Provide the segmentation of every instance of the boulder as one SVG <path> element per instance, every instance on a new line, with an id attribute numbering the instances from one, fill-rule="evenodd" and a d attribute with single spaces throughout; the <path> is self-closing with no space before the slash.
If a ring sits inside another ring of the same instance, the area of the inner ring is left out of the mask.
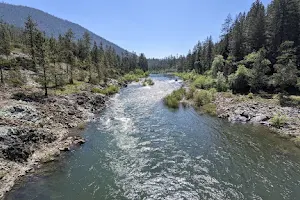
<path id="1" fill-rule="evenodd" d="M 252 124 L 253 123 L 258 123 L 269 120 L 269 117 L 265 115 L 258 115 L 254 117 L 251 119 Z"/>

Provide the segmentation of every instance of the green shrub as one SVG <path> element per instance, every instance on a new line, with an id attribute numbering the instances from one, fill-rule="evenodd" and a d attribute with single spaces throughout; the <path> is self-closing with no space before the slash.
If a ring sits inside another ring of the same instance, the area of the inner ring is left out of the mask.
<path id="1" fill-rule="evenodd" d="M 209 91 L 203 90 L 199 90 L 201 91 L 196 92 L 194 96 L 194 100 L 197 106 L 201 106 L 211 103 L 213 99 L 212 95 Z"/>
<path id="2" fill-rule="evenodd" d="M 16 69 L 18 70 L 9 70 L 8 74 L 8 78 L 7 82 L 14 87 L 19 87 L 24 85 L 27 81 L 26 77 L 21 74 L 20 70 Z"/>
<path id="3" fill-rule="evenodd" d="M 178 73 L 174 73 L 174 75 L 184 80 L 185 81 L 194 81 L 198 75 L 196 75 L 198 74 L 194 71 L 190 72 L 186 72 Z"/>
<path id="4" fill-rule="evenodd" d="M 94 93 L 102 93 L 103 90 L 99 88 L 92 88 L 91 92 Z"/>
<path id="5" fill-rule="evenodd" d="M 226 92 L 228 89 L 228 85 L 225 77 L 222 72 L 218 72 L 217 74 L 216 87 L 219 92 Z"/>
<path id="6" fill-rule="evenodd" d="M 217 90 L 215 88 L 211 88 L 210 90 L 209 88 L 210 95 L 211 93 L 212 100 L 216 100 L 215 99 L 217 92 Z"/>
<path id="7" fill-rule="evenodd" d="M 84 130 L 86 126 L 86 123 L 84 122 L 82 122 L 78 124 L 77 127 L 79 130 Z"/>
<path id="8" fill-rule="evenodd" d="M 175 98 L 177 97 L 172 96 L 172 94 L 168 95 L 164 98 L 164 102 L 166 106 L 168 106 L 170 108 L 178 108 L 179 106 L 179 101 Z"/>
<path id="9" fill-rule="evenodd" d="M 150 85 L 150 86 L 154 85 L 154 84 L 153 80 L 149 78 L 150 79 L 145 79 L 143 83 L 143 87 L 144 86 Z"/>
<path id="10" fill-rule="evenodd" d="M 253 99 L 254 98 L 254 94 L 252 93 L 250 93 L 246 96 L 250 99 Z"/>
<path id="11" fill-rule="evenodd" d="M 147 79 L 147 81 L 148 85 L 152 85 L 150 86 L 154 85 L 154 81 L 151 79 Z"/>
<path id="12" fill-rule="evenodd" d="M 185 90 L 184 88 L 180 88 L 180 89 L 174 91 L 169 95 L 167 95 L 164 99 L 164 101 L 165 105 L 171 108 L 177 108 L 179 107 L 179 103 L 183 98 L 185 95 Z"/>
<path id="13" fill-rule="evenodd" d="M 216 83 L 215 85 L 215 80 L 213 79 L 209 76 L 206 76 L 200 75 L 193 81 L 192 86 L 193 86 L 199 89 L 208 89 L 214 87 L 215 87 Z"/>
<path id="14" fill-rule="evenodd" d="M 287 120 L 285 116 L 282 116 L 278 114 L 275 115 L 270 119 L 271 125 L 277 128 L 280 128 L 285 125 L 286 121 Z"/>
<path id="15" fill-rule="evenodd" d="M 248 69 L 243 65 L 239 65 L 239 66 L 235 74 L 231 74 L 228 78 L 230 86 L 233 91 L 233 93 L 240 93 L 244 94 L 249 92 L 250 88 L 249 83 L 249 69 Z"/>
<path id="16" fill-rule="evenodd" d="M 131 73 L 127 73 L 129 74 L 125 74 L 123 77 L 123 80 L 127 82 L 134 82 L 132 81 L 138 82 L 139 80 L 139 78 L 135 75 Z"/>
<path id="17" fill-rule="evenodd" d="M 300 136 L 296 136 L 298 137 L 292 138 L 292 140 L 297 147 L 300 148 Z"/>
<path id="18" fill-rule="evenodd" d="M 120 89 L 119 87 L 114 85 L 112 85 L 108 86 L 108 87 L 104 89 L 94 88 L 90 91 L 93 93 L 98 93 L 106 95 L 112 95 L 118 93 Z"/>
<path id="19" fill-rule="evenodd" d="M 186 98 L 188 99 L 192 99 L 194 96 L 194 92 L 195 94 L 196 88 L 193 86 L 191 86 L 187 92 L 186 94 Z"/>
<path id="20" fill-rule="evenodd" d="M 217 115 L 216 109 L 216 105 L 212 103 L 208 103 L 208 104 L 202 106 L 203 111 L 208 114 L 215 116 Z"/>

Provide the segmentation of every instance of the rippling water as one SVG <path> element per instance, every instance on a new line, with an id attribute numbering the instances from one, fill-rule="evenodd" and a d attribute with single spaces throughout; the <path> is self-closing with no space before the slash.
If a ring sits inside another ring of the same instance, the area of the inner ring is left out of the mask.
<path id="1" fill-rule="evenodd" d="M 134 84 L 123 90 L 113 98 L 108 107 L 97 120 L 89 124 L 84 134 L 87 142 L 83 147 L 70 153 L 59 163 L 54 163 L 46 167 L 41 171 L 25 178 L 7 195 L 6 199 L 30 200 L 37 199 L 85 200 L 94 199 L 173 199 L 285 199 L 300 199 L 300 151 L 287 142 L 275 137 L 265 127 L 247 125 L 231 124 L 226 121 L 204 115 L 200 115 L 191 108 L 181 108 L 177 111 L 170 110 L 163 105 L 162 100 L 164 96 L 181 85 L 170 78 L 159 76 L 154 76 L 155 85 L 151 87 L 143 87 L 138 84 Z"/>

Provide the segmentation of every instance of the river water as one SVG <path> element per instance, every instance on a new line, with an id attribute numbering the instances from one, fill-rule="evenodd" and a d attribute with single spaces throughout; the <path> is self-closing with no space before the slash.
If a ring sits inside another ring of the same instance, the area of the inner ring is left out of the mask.
<path id="1" fill-rule="evenodd" d="M 300 150 L 294 147 L 290 143 L 278 138 L 265 127 L 239 124 L 231 124 L 226 121 L 205 115 L 198 114 L 194 109 L 189 107 L 177 110 L 170 110 L 163 105 L 162 99 L 166 94 L 181 86 L 170 77 L 158 76 L 151 76 L 156 84 L 151 87 L 143 87 L 136 83 L 124 89 L 112 99 L 108 106 L 95 121 L 90 123 L 84 133 L 87 143 L 80 148 L 66 154 L 60 162 L 48 165 L 41 171 L 26 177 L 7 195 L 6 199 L 31 200 L 46 200 L 50 199 L 69 200 L 84 200 L 97 199 L 101 200 L 150 199 L 156 200 L 163 199 L 252 199 L 300 199 Z"/>

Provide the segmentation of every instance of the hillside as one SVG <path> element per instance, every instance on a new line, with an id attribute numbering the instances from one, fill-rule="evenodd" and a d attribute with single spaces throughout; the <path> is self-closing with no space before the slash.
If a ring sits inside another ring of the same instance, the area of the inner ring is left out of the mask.
<path id="1" fill-rule="evenodd" d="M 10 24 L 12 24 L 18 27 L 24 27 L 24 23 L 29 15 L 36 21 L 40 30 L 45 32 L 49 36 L 54 35 L 52 36 L 58 37 L 59 34 L 64 34 L 70 27 L 73 31 L 76 39 L 79 39 L 83 34 L 86 30 L 90 33 L 92 40 L 98 43 L 102 42 L 104 47 L 106 46 L 112 46 L 118 54 L 127 51 L 120 47 L 93 33 L 81 26 L 72 22 L 65 20 L 59 18 L 37 9 L 24 6 L 14 5 L 4 3 L 0 3 L 0 16 L 2 20 Z"/>

